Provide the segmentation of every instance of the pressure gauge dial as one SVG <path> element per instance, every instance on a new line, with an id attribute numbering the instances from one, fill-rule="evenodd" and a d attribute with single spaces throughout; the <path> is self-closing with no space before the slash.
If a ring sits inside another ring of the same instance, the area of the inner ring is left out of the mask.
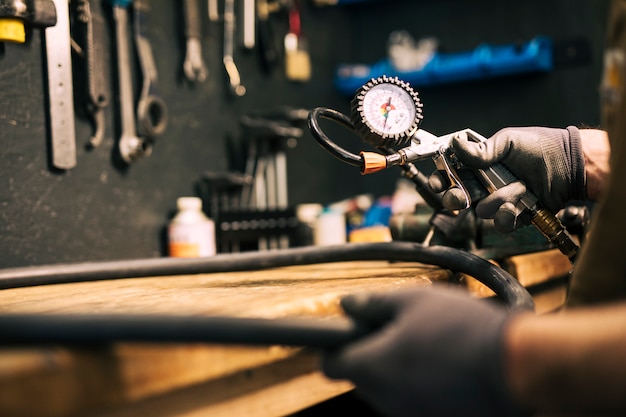
<path id="1" fill-rule="evenodd" d="M 367 142 L 376 147 L 394 147 L 406 145 L 419 128 L 422 117 L 422 105 L 417 94 L 409 84 L 394 77 L 383 76 L 371 80 L 359 89 L 351 103 L 351 120 L 358 134 Z"/>

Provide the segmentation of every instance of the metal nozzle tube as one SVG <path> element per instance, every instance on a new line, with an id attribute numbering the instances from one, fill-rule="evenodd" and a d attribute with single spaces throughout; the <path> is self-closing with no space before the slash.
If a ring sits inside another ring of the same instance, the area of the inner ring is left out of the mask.
<path id="1" fill-rule="evenodd" d="M 559 250 L 569 258 L 573 263 L 578 253 L 579 247 L 572 237 L 558 219 L 552 213 L 545 209 L 538 209 L 534 211 L 531 222 L 549 241 L 557 246 Z"/>

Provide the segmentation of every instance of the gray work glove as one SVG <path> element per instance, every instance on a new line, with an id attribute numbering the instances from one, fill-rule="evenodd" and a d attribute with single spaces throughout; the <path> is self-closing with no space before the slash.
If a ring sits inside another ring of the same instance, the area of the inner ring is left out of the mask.
<path id="1" fill-rule="evenodd" d="M 486 168 L 500 161 L 521 181 L 509 184 L 484 198 L 476 206 L 476 214 L 482 218 L 493 218 L 496 226 L 500 231 L 509 232 L 530 223 L 530 217 L 528 211 L 521 212 L 516 206 L 518 201 L 526 193 L 527 188 L 537 196 L 542 206 L 556 214 L 569 200 L 585 199 L 585 178 L 584 163 L 579 130 L 574 127 L 562 129 L 539 127 L 519 127 L 502 129 L 486 141 L 479 143 L 455 138 L 450 146 L 461 163 L 471 168 Z M 443 203 L 449 209 L 454 210 L 464 207 L 464 197 L 459 189 L 451 188 L 443 194 Z M 441 173 L 435 172 L 428 181 L 435 192 L 443 191 L 448 185 Z"/>
<path id="2" fill-rule="evenodd" d="M 379 329 L 358 340 L 325 352 L 322 364 L 323 371 L 330 378 L 351 380 L 356 386 L 356 393 L 386 416 L 462 416 L 499 417 L 525 415 L 509 394 L 504 371 L 503 333 L 510 316 L 506 310 L 487 301 L 474 299 L 458 290 L 429 288 L 408 291 L 346 297 L 341 301 L 346 314 L 358 322 Z"/>

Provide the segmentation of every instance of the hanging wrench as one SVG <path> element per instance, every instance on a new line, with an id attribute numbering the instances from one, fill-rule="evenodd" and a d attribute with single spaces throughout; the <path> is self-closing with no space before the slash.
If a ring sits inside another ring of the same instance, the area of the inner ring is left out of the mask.
<path id="1" fill-rule="evenodd" d="M 120 112 L 121 126 L 122 130 L 118 145 L 121 157 L 126 163 L 130 163 L 143 156 L 148 156 L 151 152 L 151 143 L 138 136 L 136 130 L 134 106 L 132 75 L 132 69 L 129 43 L 130 39 L 128 27 L 129 24 L 128 9 L 133 0 L 111 0 L 113 7 L 113 14 L 116 32 L 117 58 L 118 68 Z"/>
<path id="2" fill-rule="evenodd" d="M 209 21 L 213 22 L 217 22 L 219 20 L 218 1 L 219 0 L 208 0 L 207 4 Z"/>
<path id="3" fill-rule="evenodd" d="M 256 0 L 243 0 L 243 46 L 248 49 L 252 49 L 255 47 L 256 35 Z"/>
<path id="4" fill-rule="evenodd" d="M 150 7 L 147 0 L 134 0 L 134 26 L 135 42 L 143 78 L 143 83 L 137 107 L 138 131 L 140 135 L 144 136 L 152 143 L 156 137 L 164 132 L 167 126 L 168 118 L 168 110 L 164 101 L 158 94 L 158 75 L 151 47 L 146 33 L 146 29 Z"/>
<path id="5" fill-rule="evenodd" d="M 187 79 L 192 82 L 202 82 L 206 80 L 208 71 L 202 57 L 201 37 L 202 37 L 199 0 L 185 0 L 184 6 L 185 11 L 186 57 L 183 65 L 184 73 Z"/>
<path id="6" fill-rule="evenodd" d="M 224 40 L 223 63 L 228 76 L 231 90 L 236 96 L 243 96 L 246 92 L 246 88 L 241 83 L 239 72 L 233 58 L 234 50 L 235 24 L 234 0 L 225 0 L 224 7 Z"/>
<path id="7" fill-rule="evenodd" d="M 105 129 L 104 108 L 108 106 L 109 100 L 108 90 L 106 85 L 104 69 L 104 55 L 103 44 L 105 25 L 104 19 L 100 15 L 92 13 L 89 0 L 79 0 L 76 8 L 78 15 L 78 19 L 84 26 L 84 37 L 86 68 L 86 76 L 88 84 L 88 102 L 87 109 L 91 116 L 94 127 L 94 131 L 89 142 L 90 146 L 95 147 L 99 146 L 103 141 Z"/>
<path id="8" fill-rule="evenodd" d="M 56 12 L 56 24 L 45 29 L 45 45 L 48 82 L 49 126 L 50 131 L 52 164 L 55 168 L 66 170 L 75 167 L 77 162 L 77 156 L 75 140 L 75 128 L 73 94 L 73 81 L 71 55 L 71 45 L 69 7 L 67 0 L 54 0 L 54 5 Z M 31 9 L 23 1 L 13 2 L 21 8 Z"/>

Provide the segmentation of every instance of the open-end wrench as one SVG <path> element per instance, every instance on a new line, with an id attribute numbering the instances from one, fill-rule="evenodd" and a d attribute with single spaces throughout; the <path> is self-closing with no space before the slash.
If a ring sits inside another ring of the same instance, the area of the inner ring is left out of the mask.
<path id="1" fill-rule="evenodd" d="M 225 0 L 224 7 L 224 30 L 223 63 L 229 79 L 229 84 L 232 92 L 237 96 L 243 96 L 246 92 L 246 88 L 242 85 L 239 72 L 233 58 L 234 50 L 235 24 L 234 0 Z"/>
<path id="2" fill-rule="evenodd" d="M 105 26 L 104 19 L 100 15 L 92 13 L 89 0 L 79 0 L 76 7 L 79 21 L 84 24 L 84 34 L 86 69 L 86 75 L 88 86 L 88 102 L 87 109 L 91 116 L 94 127 L 94 131 L 90 139 L 89 144 L 93 147 L 99 146 L 103 141 L 105 129 L 104 108 L 109 104 L 109 96 L 105 81 L 104 66 L 104 56 L 103 41 Z"/>
<path id="3" fill-rule="evenodd" d="M 202 53 L 201 39 L 202 35 L 201 27 L 200 8 L 199 0 L 185 0 L 184 4 L 185 20 L 186 50 L 186 55 L 183 67 L 184 73 L 187 79 L 192 82 L 202 82 L 206 80 L 208 73 L 207 68 L 203 60 Z"/>
<path id="4" fill-rule="evenodd" d="M 163 99 L 159 96 L 158 89 L 158 74 L 150 43 L 146 33 L 146 29 L 150 7 L 147 0 L 134 0 L 133 6 L 134 16 L 134 33 L 135 43 L 143 78 L 143 82 L 137 106 L 138 132 L 141 136 L 145 136 L 151 142 L 159 135 L 165 131 L 168 121 L 168 109 Z"/>
<path id="5" fill-rule="evenodd" d="M 119 92 L 121 127 L 122 130 L 118 145 L 121 157 L 126 163 L 130 163 L 143 156 L 149 155 L 152 149 L 150 141 L 140 138 L 137 134 L 135 120 L 132 77 L 132 69 L 129 42 L 130 40 L 128 28 L 129 23 L 128 10 L 132 0 L 111 0 L 113 7 L 113 14 L 116 32 L 117 57 L 118 65 Z"/>

